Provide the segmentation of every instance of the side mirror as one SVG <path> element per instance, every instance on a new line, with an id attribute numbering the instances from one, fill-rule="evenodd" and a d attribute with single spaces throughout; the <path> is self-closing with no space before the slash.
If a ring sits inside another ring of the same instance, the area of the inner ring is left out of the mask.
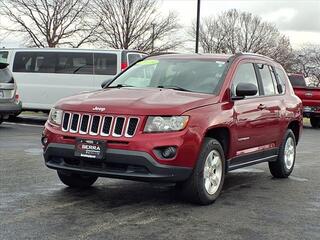
<path id="1" fill-rule="evenodd" d="M 104 80 L 101 84 L 101 88 L 105 88 L 113 79 L 107 79 L 109 80 Z"/>
<path id="2" fill-rule="evenodd" d="M 249 83 L 239 83 L 236 88 L 236 95 L 235 99 L 242 99 L 247 96 L 254 96 L 258 93 L 258 89 L 256 85 Z"/>

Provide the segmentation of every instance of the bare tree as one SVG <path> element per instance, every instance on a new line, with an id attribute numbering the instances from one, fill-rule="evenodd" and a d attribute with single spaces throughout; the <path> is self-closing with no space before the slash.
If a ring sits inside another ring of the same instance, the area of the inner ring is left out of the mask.
<path id="1" fill-rule="evenodd" d="M 306 44 L 308 45 L 304 45 L 300 50 L 295 51 L 295 61 L 292 68 L 295 72 L 299 72 L 303 73 L 306 78 L 308 78 L 309 84 L 313 86 L 320 87 L 320 45 L 312 45 Z"/>
<path id="2" fill-rule="evenodd" d="M 87 19 L 89 0 L 2 0 L 0 4 L 0 9 L 2 16 L 6 17 L 9 21 L 5 29 L 10 32 L 23 33 L 25 37 L 28 46 L 43 47 L 51 47 L 66 46 L 79 47 L 80 45 L 94 41 L 94 31 L 95 27 L 90 24 Z"/>
<path id="3" fill-rule="evenodd" d="M 290 66 L 292 59 L 292 49 L 289 39 L 280 33 L 278 29 L 272 24 L 265 22 L 259 17 L 247 12 L 240 12 L 236 9 L 232 9 L 221 14 L 215 18 L 213 16 L 205 18 L 202 21 L 200 32 L 200 43 L 204 52 L 215 53 L 227 53 L 248 52 L 263 54 L 271 57 L 286 67 Z M 192 37 L 196 33 L 193 26 L 191 33 Z"/>
<path id="4" fill-rule="evenodd" d="M 117 49 L 135 49 L 147 52 L 158 52 L 171 50 L 178 46 L 181 42 L 175 36 L 175 32 L 179 29 L 179 25 L 177 23 L 177 17 L 174 13 L 170 12 L 167 17 L 161 17 L 158 11 L 158 0 L 94 0 L 95 10 L 97 16 L 99 16 L 97 20 L 100 24 L 98 35 L 102 44 Z"/>

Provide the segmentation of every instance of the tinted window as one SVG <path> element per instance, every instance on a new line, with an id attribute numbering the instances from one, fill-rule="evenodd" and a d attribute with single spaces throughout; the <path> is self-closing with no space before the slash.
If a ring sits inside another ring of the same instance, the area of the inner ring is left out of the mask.
<path id="1" fill-rule="evenodd" d="M 73 74 L 93 74 L 93 69 L 92 65 L 93 59 L 93 54 L 89 53 L 63 53 L 59 52 L 57 54 L 56 73 Z"/>
<path id="2" fill-rule="evenodd" d="M 265 95 L 273 95 L 276 93 L 274 80 L 273 79 L 271 75 L 271 72 L 269 66 L 264 64 L 257 64 L 261 76 L 264 92 Z"/>
<path id="3" fill-rule="evenodd" d="M 208 60 L 180 59 L 147 59 L 135 64 L 116 79 L 110 86 L 115 86 L 119 84 L 140 87 L 151 87 L 174 88 L 187 91 L 207 93 L 217 93 L 219 84 L 221 82 L 226 63 L 222 61 Z"/>
<path id="4" fill-rule="evenodd" d="M 306 83 L 304 77 L 301 75 L 289 75 L 289 79 L 292 85 L 293 86 L 297 86 L 306 87 Z"/>
<path id="5" fill-rule="evenodd" d="M 276 73 L 279 81 L 282 87 L 282 92 L 284 93 L 286 89 L 286 77 L 287 79 L 286 75 L 287 76 L 285 72 L 279 68 L 276 68 Z"/>
<path id="6" fill-rule="evenodd" d="M 93 55 L 89 53 L 79 53 L 57 52 L 17 52 L 15 56 L 13 67 L 13 72 L 21 72 L 44 73 L 52 73 L 75 74 L 93 74 L 92 63 Z"/>
<path id="7" fill-rule="evenodd" d="M 15 56 L 14 64 L 13 67 L 13 71 L 16 72 L 29 72 L 48 73 L 54 73 L 55 71 L 55 53 L 49 52 L 17 52 Z"/>
<path id="8" fill-rule="evenodd" d="M 128 64 L 131 65 L 133 64 L 140 59 L 141 59 L 141 58 L 140 54 L 130 53 L 128 53 Z"/>
<path id="9" fill-rule="evenodd" d="M 236 96 L 236 88 L 239 83 L 249 83 L 253 84 L 259 89 L 257 80 L 256 75 L 254 68 L 254 65 L 251 63 L 247 63 L 245 64 L 241 64 L 237 69 L 235 76 L 233 80 L 232 87 L 232 95 L 235 96 Z M 258 93 L 255 95 L 259 95 L 259 91 L 258 89 Z"/>
<path id="10" fill-rule="evenodd" d="M 10 71 L 6 66 L 5 64 L 0 64 L 0 83 L 8 83 L 13 82 L 13 80 L 12 75 Z"/>
<path id="11" fill-rule="evenodd" d="M 116 54 L 102 53 L 95 53 L 94 56 L 94 74 L 99 75 L 116 75 L 117 73 L 117 56 Z"/>
<path id="12" fill-rule="evenodd" d="M 0 63 L 7 63 L 8 57 L 8 51 L 0 51 Z"/>

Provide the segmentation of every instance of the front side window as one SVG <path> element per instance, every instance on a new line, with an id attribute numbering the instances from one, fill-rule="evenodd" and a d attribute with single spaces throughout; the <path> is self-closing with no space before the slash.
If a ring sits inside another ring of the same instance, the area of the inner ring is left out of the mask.
<path id="1" fill-rule="evenodd" d="M 233 97 L 234 96 L 236 96 L 236 88 L 239 83 L 249 83 L 254 85 L 259 89 L 256 74 L 254 69 L 254 65 L 251 63 L 245 63 L 243 64 L 242 64 L 238 67 L 232 83 L 231 89 Z M 259 95 L 259 90 L 258 91 L 256 95 L 256 96 Z"/>
<path id="2" fill-rule="evenodd" d="M 264 94 L 268 96 L 269 95 L 273 95 L 276 93 L 274 80 L 272 77 L 270 69 L 268 65 L 264 64 L 257 64 L 261 77 L 263 87 L 264 91 Z"/>
<path id="3" fill-rule="evenodd" d="M 226 63 L 223 61 L 217 61 L 213 59 L 208 60 L 180 59 L 147 59 L 137 63 L 127 70 L 114 81 L 110 85 L 109 87 L 120 85 L 138 87 L 147 87 L 170 88 L 178 90 L 194 92 L 206 93 L 210 94 L 215 93 L 219 90 L 219 84 L 222 80 L 222 76 L 224 72 Z"/>

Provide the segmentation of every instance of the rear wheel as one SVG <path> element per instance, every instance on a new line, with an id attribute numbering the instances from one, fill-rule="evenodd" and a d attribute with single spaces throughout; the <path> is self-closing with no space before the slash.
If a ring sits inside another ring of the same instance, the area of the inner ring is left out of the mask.
<path id="1" fill-rule="evenodd" d="M 94 184 L 98 177 L 85 175 L 82 175 L 74 173 L 67 172 L 57 171 L 59 178 L 64 184 L 70 187 L 77 188 L 85 188 L 89 187 L 93 184 Z"/>
<path id="2" fill-rule="evenodd" d="M 296 142 L 294 134 L 291 129 L 288 129 L 285 135 L 284 140 L 280 147 L 278 156 L 277 161 L 273 162 L 269 162 L 269 168 L 272 175 L 277 178 L 287 178 L 292 172 L 294 167 L 296 155 Z"/>
<path id="3" fill-rule="evenodd" d="M 204 205 L 210 204 L 214 202 L 217 198 L 221 192 L 224 181 L 225 175 L 225 160 L 224 153 L 223 149 L 221 145 L 217 140 L 209 138 L 205 138 L 200 155 L 195 168 L 192 175 L 186 182 L 182 184 L 182 189 L 183 195 L 193 202 Z"/>
<path id="4" fill-rule="evenodd" d="M 314 128 L 320 128 L 320 117 L 311 117 L 310 120 L 311 126 Z"/>

